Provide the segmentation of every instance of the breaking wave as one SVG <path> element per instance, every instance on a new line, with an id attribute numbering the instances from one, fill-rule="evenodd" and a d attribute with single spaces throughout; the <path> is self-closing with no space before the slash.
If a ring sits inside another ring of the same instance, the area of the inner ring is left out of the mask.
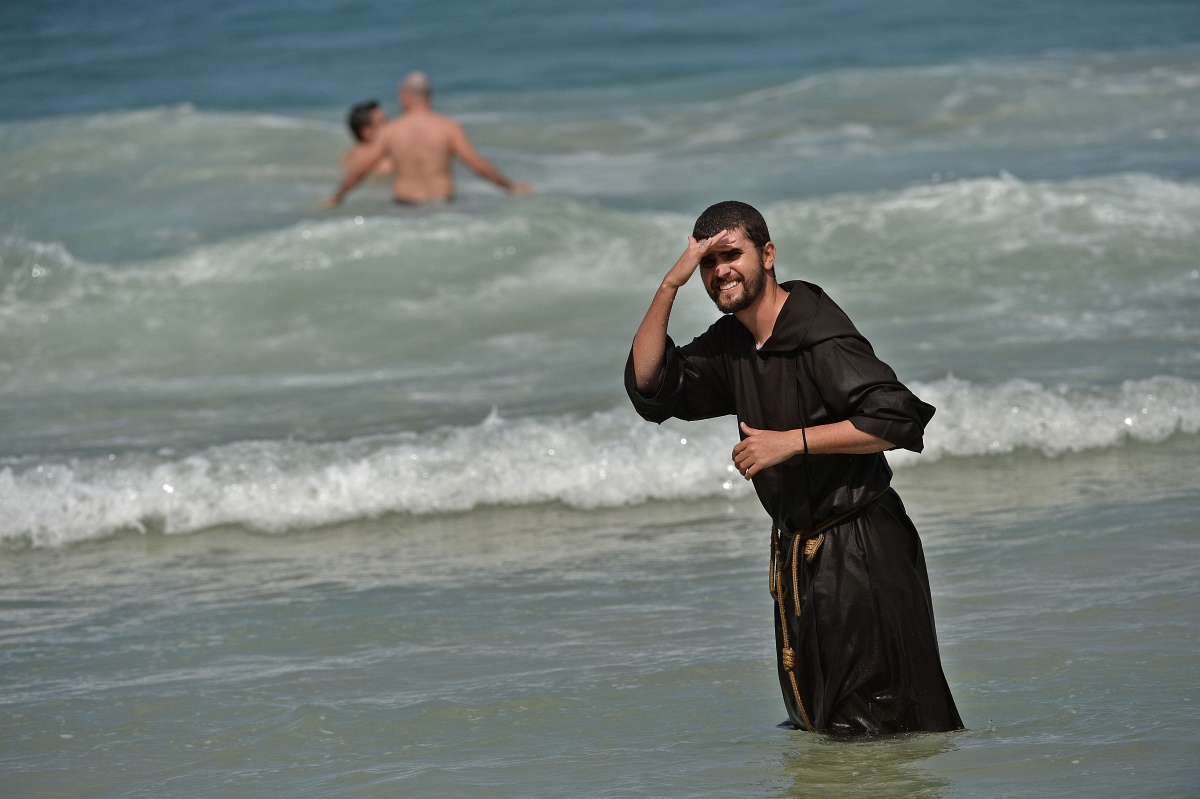
<path id="1" fill-rule="evenodd" d="M 751 487 L 736 474 L 728 458 L 737 433 L 730 419 L 653 426 L 623 408 L 583 416 L 507 419 L 494 411 L 478 425 L 328 443 L 249 441 L 211 447 L 187 456 L 127 455 L 54 462 L 13 461 L 0 470 L 1 538 L 52 547 L 129 530 L 189 533 L 222 524 L 275 533 L 394 513 L 440 514 L 493 505 L 525 505 L 558 502 L 581 508 L 609 507 L 647 501 L 750 496 Z M 1128 440 L 1159 442 L 1176 433 L 1200 433 L 1200 382 L 1162 376 L 1106 389 L 1054 388 L 1019 379 L 989 387 L 952 377 L 913 387 L 940 410 L 927 433 L 925 454 L 892 453 L 895 467 L 948 457 L 1004 455 L 1023 448 L 1048 455 L 1117 446 Z"/>

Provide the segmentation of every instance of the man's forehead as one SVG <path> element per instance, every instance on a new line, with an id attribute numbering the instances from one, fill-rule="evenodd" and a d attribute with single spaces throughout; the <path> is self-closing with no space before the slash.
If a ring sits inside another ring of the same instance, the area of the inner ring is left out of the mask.
<path id="1" fill-rule="evenodd" d="M 726 230 L 727 235 L 725 243 L 716 243 L 713 248 L 714 250 L 743 249 L 754 246 L 744 232 L 738 228 Z"/>

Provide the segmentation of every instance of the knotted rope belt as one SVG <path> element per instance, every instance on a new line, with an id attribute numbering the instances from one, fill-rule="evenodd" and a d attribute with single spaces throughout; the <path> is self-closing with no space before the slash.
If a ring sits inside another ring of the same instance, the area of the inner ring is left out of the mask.
<path id="1" fill-rule="evenodd" d="M 803 543 L 805 562 L 812 563 L 825 540 L 825 531 L 857 515 L 886 494 L 886 488 L 861 506 L 849 512 L 825 521 L 810 531 L 796 531 L 793 535 L 791 548 L 786 559 L 781 558 L 779 528 L 772 524 L 769 582 L 770 593 L 775 601 L 780 617 L 782 636 L 781 661 L 788 674 L 796 704 L 807 731 L 816 731 L 802 702 L 795 671 L 797 657 L 791 646 L 785 607 L 786 588 L 784 583 L 785 571 L 790 565 L 792 594 L 796 617 L 799 622 L 802 610 L 800 598 L 798 575 L 799 546 Z"/>

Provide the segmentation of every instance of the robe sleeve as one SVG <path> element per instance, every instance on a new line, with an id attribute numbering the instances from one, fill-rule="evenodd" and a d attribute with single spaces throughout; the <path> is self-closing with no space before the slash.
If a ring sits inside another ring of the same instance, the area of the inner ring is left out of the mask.
<path id="1" fill-rule="evenodd" d="M 636 387 L 631 352 L 626 365 L 624 378 L 626 391 L 637 412 L 646 420 L 660 423 L 672 417 L 690 421 L 732 414 L 736 410 L 728 384 L 723 358 L 710 330 L 682 348 L 677 347 L 668 335 L 664 355 L 664 363 L 660 374 L 657 392 L 651 396 L 643 396 Z"/>
<path id="2" fill-rule="evenodd" d="M 817 343 L 811 350 L 809 363 L 816 386 L 826 407 L 834 418 L 847 419 L 858 429 L 889 442 L 894 447 L 919 452 L 923 449 L 924 428 L 935 412 L 934 407 L 920 400 L 900 382 L 891 367 L 877 358 L 868 342 L 863 337 L 841 336 Z"/>

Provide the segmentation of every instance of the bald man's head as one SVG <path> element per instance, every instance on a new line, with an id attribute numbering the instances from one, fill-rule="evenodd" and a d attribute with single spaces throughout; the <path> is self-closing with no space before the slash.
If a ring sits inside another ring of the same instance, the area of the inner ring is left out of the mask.
<path id="1" fill-rule="evenodd" d="M 424 72 L 418 71 L 412 71 L 401 81 L 400 88 L 401 93 L 410 93 L 417 96 L 428 98 L 432 93 L 432 87 L 428 77 Z"/>

